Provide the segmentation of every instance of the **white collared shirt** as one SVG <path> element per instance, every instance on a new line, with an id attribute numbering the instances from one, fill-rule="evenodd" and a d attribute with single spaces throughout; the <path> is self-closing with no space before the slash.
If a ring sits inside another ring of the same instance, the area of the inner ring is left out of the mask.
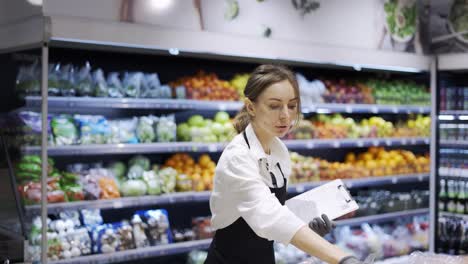
<path id="1" fill-rule="evenodd" d="M 212 228 L 217 229 L 222 229 L 234 223 L 241 216 L 257 235 L 263 238 L 280 242 L 287 245 L 298 230 L 306 224 L 286 207 L 281 205 L 276 197 L 269 188 L 283 187 L 285 183 L 283 176 L 288 179 L 291 172 L 291 162 L 287 148 L 279 138 L 274 138 L 270 147 L 271 151 L 270 156 L 265 153 L 250 123 L 245 130 L 249 146 L 246 142 L 242 133 L 237 135 L 225 148 L 217 164 L 214 180 L 214 187 L 210 199 L 210 207 L 212 215 Z"/>

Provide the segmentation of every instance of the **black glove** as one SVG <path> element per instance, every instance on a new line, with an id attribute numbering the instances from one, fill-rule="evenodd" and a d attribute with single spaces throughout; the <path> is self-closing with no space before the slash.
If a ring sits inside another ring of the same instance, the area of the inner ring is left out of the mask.
<path id="1" fill-rule="evenodd" d="M 341 260 L 340 260 L 339 264 L 373 264 L 374 262 L 375 256 L 371 254 L 363 261 L 358 260 L 357 258 L 353 256 L 349 256 L 344 258 Z"/>
<path id="2" fill-rule="evenodd" d="M 329 233 L 330 233 L 330 231 L 336 227 L 336 223 L 332 221 L 330 221 L 327 215 L 323 214 L 322 213 L 322 218 L 318 217 L 314 218 L 313 220 L 309 222 L 309 226 L 311 229 L 322 237 Z"/>

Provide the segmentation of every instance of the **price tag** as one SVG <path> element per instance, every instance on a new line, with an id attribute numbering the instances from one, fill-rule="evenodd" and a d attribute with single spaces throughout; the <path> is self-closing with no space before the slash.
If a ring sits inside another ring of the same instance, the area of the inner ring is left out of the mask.
<path id="1" fill-rule="evenodd" d="M 397 184 L 398 183 L 398 179 L 395 177 L 393 177 L 391 181 L 393 185 L 394 184 Z"/>
<path id="2" fill-rule="evenodd" d="M 380 145 L 380 141 L 378 140 L 373 140 L 372 142 L 373 146 L 379 146 Z"/>
<path id="3" fill-rule="evenodd" d="M 423 175 L 419 175 L 418 178 L 418 179 L 421 183 L 424 179 L 424 176 Z"/>
<path id="4" fill-rule="evenodd" d="M 349 182 L 346 182 L 346 185 L 348 189 L 354 188 L 352 187 L 354 186 L 353 183 L 351 181 L 347 181 Z"/>
<path id="5" fill-rule="evenodd" d="M 386 142 L 385 140 L 387 146 L 392 146 L 392 140 L 388 139 L 386 139 Z"/>
<path id="6" fill-rule="evenodd" d="M 211 152 L 217 152 L 217 148 L 218 149 L 216 144 L 209 144 L 208 147 L 208 151 Z"/>
<path id="7" fill-rule="evenodd" d="M 358 140 L 356 143 L 357 146 L 359 147 L 363 147 L 364 146 L 364 142 L 362 140 Z"/>
<path id="8" fill-rule="evenodd" d="M 314 143 L 310 141 L 309 140 L 306 144 L 306 148 L 309 149 L 313 149 L 314 147 Z"/>
<path id="9" fill-rule="evenodd" d="M 376 114 L 380 111 L 379 110 L 377 106 L 373 106 L 372 108 L 371 106 L 371 112 L 375 114 Z"/>
<path id="10" fill-rule="evenodd" d="M 304 192 L 304 188 L 305 189 L 303 185 L 300 185 L 296 187 L 296 192 L 300 193 Z"/>
<path id="11" fill-rule="evenodd" d="M 227 108 L 226 104 L 222 103 L 220 103 L 218 107 L 219 110 L 221 111 L 225 111 Z"/>
<path id="12" fill-rule="evenodd" d="M 119 201 L 114 201 L 113 203 L 113 207 L 114 209 L 118 209 L 123 207 L 123 205 L 122 201 L 118 200 Z"/>
<path id="13" fill-rule="evenodd" d="M 340 146 L 340 142 L 338 141 L 333 141 L 332 146 L 335 148 L 339 148 Z"/>
<path id="14" fill-rule="evenodd" d="M 398 109 L 395 105 L 394 107 L 391 108 L 393 109 L 391 109 L 393 113 L 398 113 Z"/>
<path id="15" fill-rule="evenodd" d="M 346 106 L 345 108 L 345 112 L 348 113 L 352 113 L 353 112 L 353 108 L 350 106 Z"/>
<path id="16" fill-rule="evenodd" d="M 430 140 L 428 139 L 424 139 L 424 143 L 427 144 L 431 143 L 430 142 Z"/>
<path id="17" fill-rule="evenodd" d="M 416 144 L 416 139 L 413 138 L 410 140 L 411 144 Z"/>
<path id="18" fill-rule="evenodd" d="M 424 108 L 420 107 L 419 108 L 419 113 L 424 113 Z"/>
<path id="19" fill-rule="evenodd" d="M 401 143 L 402 145 L 406 145 L 407 143 L 407 139 L 401 139 Z"/>

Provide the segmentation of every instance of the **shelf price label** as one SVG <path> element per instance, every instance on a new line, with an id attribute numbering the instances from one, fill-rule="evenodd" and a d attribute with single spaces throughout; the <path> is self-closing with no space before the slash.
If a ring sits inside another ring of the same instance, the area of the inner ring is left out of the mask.
<path id="1" fill-rule="evenodd" d="M 392 146 L 392 140 L 388 139 L 385 140 L 387 146 Z"/>
<path id="2" fill-rule="evenodd" d="M 208 151 L 211 152 L 217 152 L 218 149 L 216 144 L 209 144 L 208 147 Z"/>
<path id="3" fill-rule="evenodd" d="M 313 149 L 315 145 L 314 144 L 312 141 L 308 141 L 306 144 L 306 148 L 309 149 Z"/>
<path id="4" fill-rule="evenodd" d="M 217 105 L 219 106 L 218 107 L 219 111 L 226 111 L 227 107 L 225 103 L 221 103 Z"/>
<path id="5" fill-rule="evenodd" d="M 392 177 L 392 178 L 391 180 L 392 184 L 397 184 L 398 182 L 398 178 L 396 177 Z"/>
<path id="6" fill-rule="evenodd" d="M 296 192 L 300 193 L 304 192 L 305 189 L 303 185 L 300 185 L 296 187 Z"/>
<path id="7" fill-rule="evenodd" d="M 356 140 L 356 145 L 359 147 L 363 147 L 364 146 L 364 142 L 362 140 L 358 140 L 357 142 Z"/>
<path id="8" fill-rule="evenodd" d="M 350 106 L 346 106 L 345 108 L 345 112 L 348 113 L 353 113 L 353 108 Z"/>
<path id="9" fill-rule="evenodd" d="M 395 106 L 394 105 L 391 109 L 392 112 L 396 114 L 397 112 L 398 114 L 398 108 Z"/>
<path id="10" fill-rule="evenodd" d="M 116 201 L 114 201 L 112 205 L 114 209 L 119 209 L 123 207 L 123 205 L 122 201 L 118 200 Z"/>
<path id="11" fill-rule="evenodd" d="M 372 106 L 371 108 L 371 112 L 375 114 L 376 114 L 380 111 L 379 110 L 377 106 Z"/>
<path id="12" fill-rule="evenodd" d="M 332 145 L 334 148 L 339 148 L 340 146 L 340 142 L 338 141 L 334 141 L 333 140 Z"/>
<path id="13" fill-rule="evenodd" d="M 380 145 L 380 141 L 378 140 L 372 140 L 372 145 L 375 146 L 379 146 Z"/>

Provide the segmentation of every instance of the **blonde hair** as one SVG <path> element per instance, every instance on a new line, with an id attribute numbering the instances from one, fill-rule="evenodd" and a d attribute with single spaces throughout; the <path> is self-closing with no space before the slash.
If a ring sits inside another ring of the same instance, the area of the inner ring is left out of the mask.
<path id="1" fill-rule="evenodd" d="M 285 80 L 289 81 L 293 88 L 296 96 L 298 98 L 297 109 L 297 113 L 295 125 L 297 125 L 300 119 L 301 113 L 301 104 L 298 84 L 295 76 L 293 72 L 284 66 L 278 65 L 265 64 L 257 67 L 252 73 L 246 85 L 244 92 L 244 96 L 253 102 L 269 87 L 274 84 Z M 245 130 L 245 129 L 251 120 L 250 116 L 245 105 L 239 111 L 234 120 L 234 126 L 237 132 L 240 133 Z"/>

